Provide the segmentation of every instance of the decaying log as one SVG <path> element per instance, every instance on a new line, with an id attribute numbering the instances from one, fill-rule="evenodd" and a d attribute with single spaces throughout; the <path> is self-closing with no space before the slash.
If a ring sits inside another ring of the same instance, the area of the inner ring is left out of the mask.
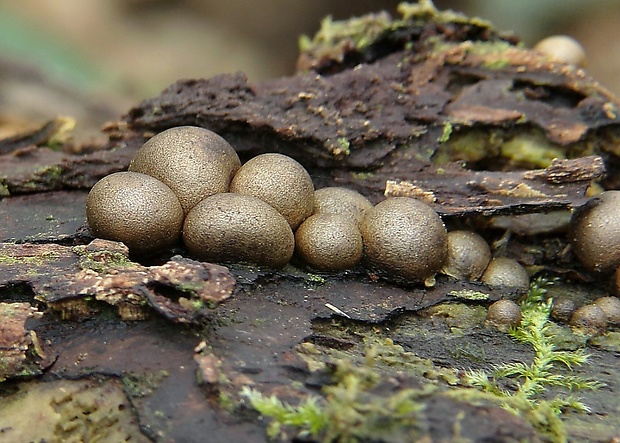
<path id="1" fill-rule="evenodd" d="M 420 429 L 430 430 L 422 439 L 521 440 L 536 441 L 537 434 L 526 420 L 495 407 L 469 404 L 434 394 L 442 368 L 487 369 L 512 361 L 531 361 L 531 347 L 516 344 L 506 335 L 482 328 L 485 311 L 478 304 L 521 295 L 475 282 L 459 281 L 440 275 L 433 289 L 380 279 L 360 267 L 336 275 L 310 274 L 292 265 L 275 271 L 232 265 L 230 269 L 175 256 L 161 264 L 148 266 L 131 261 L 123 244 L 93 239 L 85 228 L 85 191 L 103 176 L 126 168 L 134 153 L 149 136 L 172 126 L 192 124 L 214 129 L 231 142 L 244 159 L 268 151 L 283 152 L 300 160 L 310 171 L 317 186 L 340 185 L 356 188 L 376 202 L 386 195 L 410 195 L 429 202 L 444 216 L 533 213 L 583 205 L 590 182 L 604 178 L 605 187 L 618 187 L 620 124 L 617 100 L 580 69 L 546 60 L 543 56 L 516 45 L 516 38 L 500 34 L 486 23 L 436 11 L 423 1 L 421 6 L 407 6 L 402 20 L 373 15 L 337 25 L 341 33 L 325 32 L 336 39 L 311 42 L 300 59 L 300 72 L 294 76 L 253 84 L 240 74 L 177 82 L 155 98 L 142 102 L 104 130 L 110 139 L 94 149 L 54 149 L 56 125 L 47 126 L 0 143 L 0 305 L 0 379 L 48 373 L 51 378 L 109 374 L 129 382 L 162 373 L 167 382 L 131 393 L 131 384 L 125 386 L 141 426 L 153 440 L 195 441 L 208 433 L 218 441 L 254 439 L 264 431 L 264 422 L 250 421 L 238 402 L 241 390 L 248 385 L 269 395 L 300 399 L 328 383 L 326 370 L 336 358 L 360 366 L 383 360 L 378 395 L 390 395 L 432 379 L 433 387 L 421 401 Z M 599 373 L 608 388 L 597 392 L 592 416 L 598 431 L 601 417 L 613 418 L 613 396 L 618 387 L 613 353 L 591 348 Z M 540 240 L 540 257 L 520 239 L 512 242 L 522 263 L 536 269 L 571 258 L 562 237 Z M 154 311 L 168 321 L 120 322 L 115 316 L 97 315 L 84 322 L 62 322 L 52 315 L 39 315 L 47 307 L 64 318 L 77 319 L 113 307 L 123 320 L 143 319 Z M 173 323 L 199 323 L 190 333 Z M 613 419 L 608 421 L 605 439 L 615 436 Z M 424 309 L 445 301 L 468 301 Z M 420 315 L 399 317 L 399 313 L 416 310 Z M 235 414 L 223 413 L 233 400 Z M 210 307 L 226 300 L 214 313 Z"/>

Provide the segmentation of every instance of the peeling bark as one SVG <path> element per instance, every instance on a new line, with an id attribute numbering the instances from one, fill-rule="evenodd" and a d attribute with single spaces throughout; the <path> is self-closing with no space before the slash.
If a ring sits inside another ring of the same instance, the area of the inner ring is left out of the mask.
<path id="1" fill-rule="evenodd" d="M 94 239 L 89 245 L 71 247 L 54 244 L 33 245 L 0 243 L 0 289 L 18 285 L 26 286 L 31 290 L 35 299 L 46 304 L 53 310 L 59 311 L 62 317 L 68 319 L 84 318 L 99 310 L 92 300 L 102 302 L 116 307 L 123 320 L 137 320 L 145 318 L 151 308 L 173 322 L 190 323 L 206 315 L 214 306 L 230 297 L 235 286 L 234 278 L 225 267 L 176 256 L 160 266 L 146 267 L 129 260 L 127 248 L 121 243 Z"/>

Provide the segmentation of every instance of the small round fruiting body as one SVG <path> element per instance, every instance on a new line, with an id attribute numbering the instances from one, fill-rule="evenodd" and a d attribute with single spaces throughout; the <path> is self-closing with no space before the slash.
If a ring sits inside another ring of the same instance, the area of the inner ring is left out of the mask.
<path id="1" fill-rule="evenodd" d="M 300 225 L 295 234 L 295 247 L 296 255 L 304 262 L 314 268 L 324 271 L 341 271 L 356 266 L 360 261 L 362 257 L 363 246 L 361 234 L 356 224 L 350 219 L 335 214 L 314 214 Z"/>
<path id="2" fill-rule="evenodd" d="M 594 304 L 603 310 L 606 314 L 608 323 L 614 325 L 620 325 L 620 299 L 616 297 L 609 296 L 607 297 L 601 297 L 595 300 Z"/>
<path id="3" fill-rule="evenodd" d="M 172 190 L 162 182 L 148 175 L 135 172 L 117 172 L 103 178 L 92 187 L 87 199 L 86 211 L 88 224 L 94 236 L 122 242 L 128 247 L 131 253 L 141 255 L 158 251 L 172 246 L 179 240 L 183 221 L 183 212 L 180 202 Z"/>
<path id="4" fill-rule="evenodd" d="M 240 161 L 236 152 L 228 142 L 215 133 L 204 128 L 191 126 L 181 126 L 168 129 L 156 135 L 147 141 L 136 153 L 129 166 L 129 171 L 139 172 L 153 176 L 170 187 L 177 196 L 186 214 L 198 202 L 211 195 L 228 192 L 230 183 L 235 173 L 240 168 Z"/>
<path id="5" fill-rule="evenodd" d="M 586 52 L 580 43 L 573 38 L 565 35 L 555 35 L 543 39 L 537 43 L 534 47 L 535 50 L 546 55 L 556 61 L 557 61 L 581 67 L 585 64 L 586 56 Z"/>
<path id="6" fill-rule="evenodd" d="M 352 220 L 359 226 L 360 226 L 365 216 L 373 209 L 373 205 L 368 199 L 358 192 L 351 189 L 340 187 L 327 187 L 315 191 L 314 196 L 314 214 L 334 214 L 346 217 Z"/>
<path id="7" fill-rule="evenodd" d="M 228 193 L 212 195 L 198 203 L 186 216 L 183 228 L 183 240 L 190 253 L 204 260 L 219 262 L 244 262 L 276 268 L 283 266 L 291 259 L 294 249 L 294 237 L 290 226 L 280 213 L 268 204 L 254 196 Z"/>
<path id="8" fill-rule="evenodd" d="M 302 165 L 290 157 L 280 154 L 271 153 L 259 155 L 249 160 L 237 171 L 230 185 L 230 192 L 257 197 L 270 205 L 283 215 L 294 231 L 304 220 L 312 214 L 314 203 L 314 187 L 311 177 Z"/>
<path id="9" fill-rule="evenodd" d="M 526 292 L 529 288 L 529 277 L 526 270 L 516 260 L 505 257 L 497 257 L 491 260 L 487 268 L 481 278 L 482 282 L 493 287 L 500 287 L 511 288 L 521 292 Z"/>
<path id="10" fill-rule="evenodd" d="M 489 306 L 487 314 L 487 323 L 494 327 L 502 332 L 506 332 L 511 328 L 518 326 L 520 324 L 522 317 L 521 309 L 518 304 L 511 300 L 506 299 L 502 299 L 495 302 Z"/>
<path id="11" fill-rule="evenodd" d="M 583 209 L 576 212 L 571 221 L 569 237 L 573 252 L 584 267 L 590 271 L 605 272 L 612 272 L 620 266 L 620 191 L 605 191 L 589 202 Z"/>
<path id="12" fill-rule="evenodd" d="M 591 336 L 599 335 L 605 332 L 608 323 L 607 320 L 607 316 L 601 308 L 594 304 L 588 304 L 582 306 L 575 311 L 571 317 L 570 324 L 574 332 L 584 335 Z"/>
<path id="13" fill-rule="evenodd" d="M 570 319 L 577 308 L 575 302 L 571 299 L 567 297 L 557 297 L 553 299 L 553 303 L 550 314 L 553 319 L 566 323 L 570 321 Z"/>
<path id="14" fill-rule="evenodd" d="M 447 233 L 441 218 L 431 207 L 416 199 L 404 197 L 394 197 L 380 202 L 364 219 L 361 226 L 365 257 L 371 267 L 378 271 L 414 282 L 423 282 L 429 286 L 434 285 L 434 276 L 443 266 L 447 257 Z"/>
<path id="15" fill-rule="evenodd" d="M 491 258 L 491 252 L 489 247 L 485 240 L 479 235 L 471 231 L 457 230 L 448 233 L 448 255 L 446 263 L 443 268 L 442 272 L 455 278 L 465 280 L 476 280 L 481 277 L 488 265 Z"/>

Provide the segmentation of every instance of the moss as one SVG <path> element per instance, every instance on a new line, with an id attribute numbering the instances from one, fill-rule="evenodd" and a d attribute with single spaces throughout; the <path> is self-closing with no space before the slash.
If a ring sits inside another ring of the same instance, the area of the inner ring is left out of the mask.
<path id="1" fill-rule="evenodd" d="M 421 389 L 405 388 L 391 391 L 387 395 L 378 391 L 382 378 L 375 368 L 378 355 L 377 348 L 369 348 L 363 365 L 353 364 L 349 359 L 337 360 L 331 374 L 333 382 L 323 388 L 323 396 L 310 396 L 296 406 L 281 402 L 276 396 L 265 397 L 258 391 L 246 387 L 241 393 L 263 417 L 269 418 L 268 434 L 272 439 L 277 437 L 288 439 L 290 433 L 300 437 L 313 437 L 323 441 L 355 442 L 362 441 L 417 441 L 426 431 L 421 415 L 424 408 L 422 399 L 434 391 L 433 386 Z"/>
<path id="2" fill-rule="evenodd" d="M 324 441 L 372 441 L 376 434 L 372 424 L 382 420 L 394 441 L 413 441 L 421 437 L 418 426 L 424 426 L 424 404 L 428 395 L 446 396 L 471 403 L 500 405 L 527 420 L 549 441 L 566 441 L 568 435 L 562 414 L 566 411 L 587 411 L 587 406 L 575 396 L 575 391 L 598 388 L 601 384 L 596 380 L 574 374 L 572 369 L 587 362 L 588 357 L 583 348 L 584 342 L 572 342 L 566 337 L 558 338 L 558 326 L 548 319 L 550 307 L 544 280 L 535 280 L 528 296 L 522 301 L 523 323 L 508 333 L 517 341 L 530 345 L 533 351 L 533 360 L 513 363 L 510 358 L 490 369 L 465 372 L 456 368 L 442 368 L 386 338 L 386 332 L 401 337 L 411 334 L 419 338 L 429 324 L 440 324 L 430 316 L 439 316 L 456 334 L 465 334 L 470 330 L 478 330 L 485 317 L 485 307 L 462 303 L 446 303 L 429 308 L 386 325 L 371 325 L 340 319 L 313 322 L 313 332 L 320 337 L 329 337 L 336 341 L 323 344 L 320 340 L 301 344 L 296 350 L 311 372 L 331 375 L 333 381 L 323 388 L 320 395 L 314 395 L 296 405 L 284 403 L 276 397 L 265 397 L 257 391 L 246 389 L 243 394 L 268 421 L 271 436 L 289 440 L 297 436 Z M 457 340 L 448 352 L 454 358 L 478 367 L 489 362 L 489 349 L 485 344 Z M 405 390 L 403 397 L 394 397 L 394 391 L 376 390 L 385 380 L 405 377 L 417 389 Z M 405 417 L 395 414 L 383 415 L 393 402 L 399 402 L 415 411 Z M 412 321 L 419 326 L 420 314 L 428 317 L 421 327 L 400 327 L 403 322 Z M 350 418 L 355 414 L 370 425 L 366 427 Z M 421 340 L 432 341 L 438 336 L 431 332 Z M 338 422 L 334 410 L 338 410 L 345 419 Z M 360 413 L 362 398 L 365 406 Z"/>
<path id="3" fill-rule="evenodd" d="M 602 386 L 600 382 L 570 373 L 573 367 L 587 363 L 589 356 L 580 348 L 572 351 L 556 350 L 550 328 L 552 324 L 549 320 L 552 300 L 545 297 L 547 283 L 539 278 L 532 283 L 528 296 L 521 302 L 522 316 L 522 324 L 508 332 L 514 339 L 531 345 L 534 351 L 532 363 L 517 362 L 498 365 L 491 373 L 481 370 L 468 371 L 465 380 L 470 386 L 478 388 L 482 395 L 473 394 L 464 390 L 453 391 L 453 396 L 471 401 L 476 398 L 497 402 L 507 409 L 526 418 L 543 434 L 551 441 L 562 442 L 567 441 L 567 433 L 559 416 L 567 409 L 586 413 L 590 409 L 570 392 L 582 389 L 597 389 Z M 549 389 L 554 387 L 569 391 L 568 395 L 563 394 L 551 395 Z M 506 383 L 512 386 L 510 390 L 505 388 Z M 569 373 L 558 369 L 563 366 Z"/>
<path id="4" fill-rule="evenodd" d="M 5 254 L 0 254 L 0 264 L 9 265 L 14 265 L 25 264 L 30 265 L 41 266 L 47 261 L 55 260 L 60 257 L 59 254 L 52 252 L 47 252 L 40 255 L 34 256 L 20 257 L 16 257 L 11 255 Z"/>
<path id="5" fill-rule="evenodd" d="M 325 278 L 319 275 L 311 273 L 308 273 L 307 276 L 308 287 L 315 287 L 324 285 L 326 281 Z"/>
<path id="6" fill-rule="evenodd" d="M 108 274 L 112 271 L 118 269 L 140 266 L 133 262 L 125 255 L 119 252 L 106 250 L 102 250 L 90 252 L 85 251 L 84 247 L 79 246 L 73 248 L 73 252 L 80 256 L 79 266 L 83 269 L 89 269 L 102 274 Z"/>
<path id="7" fill-rule="evenodd" d="M 332 347 L 318 346 L 312 343 L 303 343 L 297 350 L 301 358 L 314 370 L 322 370 L 329 366 L 328 362 L 349 361 L 357 365 L 361 365 L 371 362 L 375 370 L 383 373 L 404 372 L 411 376 L 428 382 L 441 380 L 448 384 L 454 384 L 458 381 L 457 369 L 435 366 L 430 359 L 419 357 L 415 353 L 407 351 L 400 345 L 394 343 L 392 339 L 382 337 L 383 332 L 376 327 L 371 327 L 344 319 L 335 319 L 325 322 L 316 322 L 312 325 L 315 333 L 332 337 L 345 342 L 352 340 L 359 342 L 357 346 L 347 349 L 336 349 Z"/>
<path id="8" fill-rule="evenodd" d="M 6 183 L 6 177 L 1 177 L 0 180 L 0 198 L 7 197 L 11 195 L 7 184 Z"/>
<path id="9" fill-rule="evenodd" d="M 374 173 L 370 172 L 355 172 L 351 173 L 352 177 L 356 179 L 357 180 L 365 180 L 372 179 L 375 175 Z"/>
<path id="10" fill-rule="evenodd" d="M 62 187 L 62 174 L 63 170 L 60 165 L 52 165 L 39 168 L 33 172 L 31 180 L 24 182 L 21 186 L 24 190 L 33 191 L 38 190 L 43 183 L 45 189 L 58 189 Z"/>
<path id="11" fill-rule="evenodd" d="M 366 47 L 372 43 L 390 26 L 391 22 L 388 14 L 374 14 L 342 21 L 334 21 L 331 16 L 325 17 L 321 22 L 320 28 L 313 38 L 303 34 L 299 39 L 299 45 L 300 53 L 305 53 L 312 52 L 318 57 L 324 55 L 343 52 L 347 46 L 352 44 L 355 49 L 360 50 Z"/>
<path id="12" fill-rule="evenodd" d="M 453 125 L 449 122 L 445 122 L 445 123 L 443 127 L 442 135 L 436 140 L 440 143 L 444 143 L 448 141 L 449 140 L 453 130 Z"/>
<path id="13" fill-rule="evenodd" d="M 387 13 L 369 14 L 363 16 L 335 22 L 330 15 L 322 20 L 320 29 L 312 38 L 303 34 L 298 41 L 301 58 L 305 58 L 317 60 L 330 59 L 341 63 L 347 54 L 353 51 L 362 52 L 380 40 L 389 36 L 390 33 L 397 33 L 404 28 L 417 26 L 430 21 L 441 24 L 454 23 L 491 29 L 491 23 L 478 18 L 470 18 L 462 14 L 451 11 L 438 11 L 431 0 L 420 0 L 416 3 L 401 3 L 397 8 L 402 17 L 392 20 Z M 429 45 L 440 44 L 434 36 L 427 37 Z M 500 46 L 495 49 L 495 43 L 491 43 L 488 51 L 501 52 Z M 481 48 L 475 47 L 472 51 L 484 52 L 485 43 L 480 43 Z M 411 47 L 411 42 L 405 41 L 402 46 Z M 501 42 L 504 46 L 509 44 Z"/>
<path id="14" fill-rule="evenodd" d="M 131 372 L 124 374 L 121 378 L 123 389 L 128 397 L 133 398 L 145 397 L 151 395 L 164 380 L 170 375 L 168 371 L 164 370 L 144 373 L 140 374 Z"/>

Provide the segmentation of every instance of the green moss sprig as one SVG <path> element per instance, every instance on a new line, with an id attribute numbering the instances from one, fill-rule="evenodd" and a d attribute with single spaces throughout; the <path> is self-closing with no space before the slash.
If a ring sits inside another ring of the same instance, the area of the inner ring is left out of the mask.
<path id="1" fill-rule="evenodd" d="M 386 396 L 381 376 L 374 367 L 374 353 L 372 347 L 367 353 L 364 365 L 355 367 L 349 359 L 336 362 L 333 375 L 334 383 L 323 388 L 324 397 L 311 396 L 296 406 L 285 403 L 273 395 L 268 397 L 259 392 L 248 387 L 244 388 L 241 395 L 247 398 L 254 409 L 269 420 L 267 431 L 269 437 L 287 439 L 287 432 L 295 432 L 298 437 L 311 437 L 320 441 L 350 443 L 366 440 L 373 441 L 415 441 L 423 431 L 418 413 L 424 408 L 421 398 L 428 395 L 435 387 L 419 389 L 408 388 L 395 390 Z"/>
<path id="2" fill-rule="evenodd" d="M 482 391 L 480 398 L 488 399 L 501 404 L 505 408 L 525 417 L 540 431 L 553 441 L 560 442 L 566 441 L 567 436 L 560 417 L 563 411 L 570 409 L 580 412 L 589 412 L 588 406 L 571 393 L 583 389 L 594 390 L 603 386 L 601 382 L 558 370 L 562 367 L 568 371 L 587 362 L 589 357 L 582 348 L 572 351 L 556 350 L 551 334 L 552 323 L 548 321 L 553 299 L 545 299 L 546 289 L 550 282 L 540 278 L 532 282 L 528 296 L 521 302 L 522 314 L 522 324 L 508 331 L 510 335 L 519 342 L 530 344 L 534 351 L 534 358 L 530 364 L 521 362 L 507 363 L 496 366 L 491 373 L 481 370 L 471 370 L 466 373 L 465 380 L 467 384 Z M 569 391 L 568 395 L 560 394 L 548 400 L 548 389 L 554 387 Z M 502 387 L 506 381 L 512 381 L 514 388 L 510 390 Z"/>

